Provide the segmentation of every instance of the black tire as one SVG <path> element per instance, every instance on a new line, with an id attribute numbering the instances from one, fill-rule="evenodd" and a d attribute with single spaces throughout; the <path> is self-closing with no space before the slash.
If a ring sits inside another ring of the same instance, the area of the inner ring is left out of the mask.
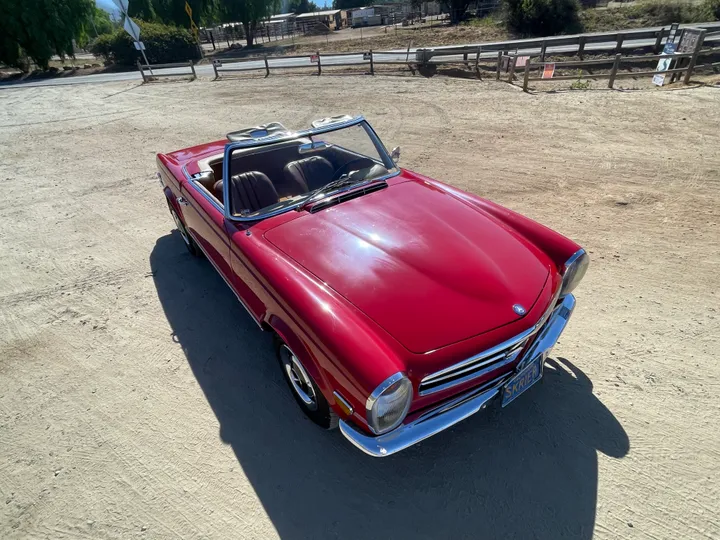
<path id="1" fill-rule="evenodd" d="M 187 230 L 181 219 L 172 206 L 169 201 L 167 201 L 170 212 L 175 222 L 182 239 L 189 253 L 196 257 L 201 257 L 203 253 Z"/>
<path id="2" fill-rule="evenodd" d="M 285 380 L 294 398 L 298 405 L 308 418 L 323 429 L 330 430 L 337 428 L 339 419 L 332 409 L 315 382 L 291 350 L 277 335 L 275 341 L 275 351 Z"/>

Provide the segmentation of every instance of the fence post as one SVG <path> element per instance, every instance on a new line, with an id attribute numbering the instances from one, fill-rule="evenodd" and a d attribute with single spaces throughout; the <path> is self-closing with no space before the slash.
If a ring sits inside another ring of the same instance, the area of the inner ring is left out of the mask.
<path id="1" fill-rule="evenodd" d="M 266 76 L 267 78 L 270 74 L 269 65 L 267 57 L 267 55 L 264 55 L 264 60 L 266 71 Z"/>
<path id="2" fill-rule="evenodd" d="M 584 50 L 586 42 L 586 36 L 582 35 L 579 39 L 578 48 L 578 55 L 581 60 L 585 59 L 584 58 Z"/>
<path id="3" fill-rule="evenodd" d="M 477 50 L 475 64 L 475 70 L 478 77 L 480 76 L 479 67 L 479 60 L 481 51 L 481 47 L 479 46 Z"/>
<path id="4" fill-rule="evenodd" d="M 144 83 L 145 81 L 146 83 L 146 77 L 140 61 L 138 58 L 137 62 L 137 66 L 141 74 Z"/>
<path id="5" fill-rule="evenodd" d="M 523 90 L 525 92 L 529 91 L 528 90 L 529 73 L 530 67 L 530 61 L 529 57 L 526 61 L 524 69 Z"/>
<path id="6" fill-rule="evenodd" d="M 663 27 L 658 31 L 656 41 L 654 47 L 654 54 L 656 55 L 660 54 L 661 49 L 661 45 L 662 39 L 664 35 L 665 28 Z"/>
<path id="7" fill-rule="evenodd" d="M 618 33 L 616 47 L 616 53 L 620 53 L 622 48 L 623 42 L 625 37 L 623 33 Z"/>
<path id="8" fill-rule="evenodd" d="M 509 61 L 510 61 L 510 67 L 509 71 L 508 82 L 511 83 L 513 82 L 516 68 L 517 56 L 513 56 Z"/>
<path id="9" fill-rule="evenodd" d="M 217 66 L 214 60 L 213 60 L 212 64 L 215 75 L 215 79 L 217 79 L 219 77 L 217 69 Z"/>
<path id="10" fill-rule="evenodd" d="M 496 72 L 496 80 L 499 81 L 500 79 L 501 67 L 502 57 L 503 51 L 499 50 L 501 51 L 498 51 L 497 63 Z"/>
<path id="11" fill-rule="evenodd" d="M 466 51 L 463 55 L 463 59 L 465 64 L 466 69 L 469 69 L 468 58 L 468 54 Z"/>
<path id="12" fill-rule="evenodd" d="M 610 80 L 609 78 L 608 88 L 612 89 L 613 87 L 617 72 L 617 71 L 619 67 L 621 58 L 621 53 L 620 55 L 619 53 L 615 55 L 615 58 L 612 70 L 610 74 Z"/>
<path id="13" fill-rule="evenodd" d="M 697 60 L 701 47 L 702 47 L 706 31 L 703 29 L 699 34 L 695 49 L 688 65 L 683 82 L 685 85 L 689 84 L 691 76 Z"/>
<path id="14" fill-rule="evenodd" d="M 541 48 L 540 57 L 540 62 L 544 64 L 545 60 L 547 44 L 545 40 L 543 40 Z"/>
<path id="15" fill-rule="evenodd" d="M 193 76 L 193 79 L 197 79 L 197 77 L 193 62 L 191 61 L 193 60 L 189 60 L 189 67 L 191 68 Z"/>
<path id="16" fill-rule="evenodd" d="M 371 75 L 374 75 L 374 65 L 373 52 L 371 48 L 370 51 L 370 69 Z"/>
<path id="17" fill-rule="evenodd" d="M 321 60 L 319 51 L 316 51 L 317 56 L 318 70 L 318 76 L 322 75 L 321 74 Z"/>
<path id="18" fill-rule="evenodd" d="M 409 52 L 412 44 L 412 40 L 410 40 L 408 44 L 408 47 L 406 53 L 406 61 L 410 70 L 413 76 L 415 73 L 415 71 L 412 66 L 409 62 Z"/>

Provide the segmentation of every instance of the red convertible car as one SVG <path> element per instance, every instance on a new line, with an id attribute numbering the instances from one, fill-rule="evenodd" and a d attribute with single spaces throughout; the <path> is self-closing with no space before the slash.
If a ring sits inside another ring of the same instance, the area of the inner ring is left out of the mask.
<path id="1" fill-rule="evenodd" d="M 275 123 L 230 133 L 225 139 L 157 156 L 158 172 L 171 214 L 190 253 L 207 257 L 261 329 L 275 334 L 278 360 L 293 396 L 308 417 L 326 429 L 337 427 L 350 442 L 371 456 L 388 456 L 433 435 L 483 409 L 496 398 L 505 406 L 542 377 L 544 362 L 568 322 L 576 302 L 571 293 L 588 269 L 589 257 L 575 242 L 529 219 L 489 201 L 396 166 L 400 149 L 389 152 L 364 118 L 344 116 L 317 120 L 309 130 L 293 131 Z"/>

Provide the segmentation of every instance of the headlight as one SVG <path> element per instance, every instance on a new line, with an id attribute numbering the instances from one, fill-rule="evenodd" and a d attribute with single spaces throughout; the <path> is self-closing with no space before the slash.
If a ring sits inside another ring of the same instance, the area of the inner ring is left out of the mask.
<path id="1" fill-rule="evenodd" d="M 583 249 L 580 249 L 570 257 L 564 266 L 562 288 L 561 287 L 560 299 L 573 291 L 583 278 L 586 272 L 590 262 L 589 257 Z"/>
<path id="2" fill-rule="evenodd" d="M 368 423 L 372 431 L 376 434 L 384 433 L 398 426 L 404 419 L 409 409 L 412 398 L 412 384 L 403 373 L 396 373 L 381 383 L 369 397 L 366 404 L 367 416 Z"/>

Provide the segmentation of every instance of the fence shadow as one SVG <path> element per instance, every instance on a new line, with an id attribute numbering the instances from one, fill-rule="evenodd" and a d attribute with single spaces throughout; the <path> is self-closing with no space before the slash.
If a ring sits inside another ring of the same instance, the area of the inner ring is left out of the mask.
<path id="1" fill-rule="evenodd" d="M 339 432 L 324 432 L 304 418 L 289 394 L 271 349 L 271 335 L 260 331 L 207 261 L 187 255 L 177 232 L 158 239 L 149 259 L 159 298 L 176 340 L 182 345 L 187 360 L 219 422 L 221 440 L 230 445 L 280 537 L 290 539 L 340 537 L 345 538 L 447 538 L 451 537 L 562 538 L 592 538 L 598 480 L 598 451 L 620 459 L 630 450 L 628 436 L 610 411 L 592 393 L 592 382 L 566 358 L 552 359 L 542 383 L 505 410 L 492 409 L 402 453 L 382 459 L 369 458 L 347 443 Z"/>

